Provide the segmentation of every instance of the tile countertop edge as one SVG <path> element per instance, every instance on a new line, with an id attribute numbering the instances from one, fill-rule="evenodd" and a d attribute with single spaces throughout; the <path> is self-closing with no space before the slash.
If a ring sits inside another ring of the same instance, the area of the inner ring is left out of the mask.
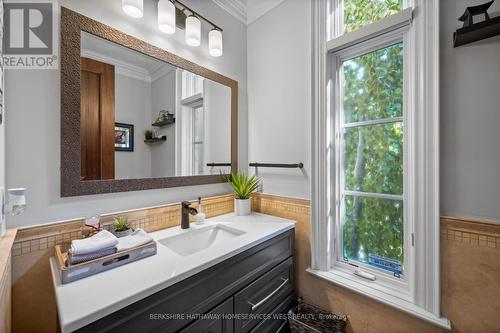
<path id="1" fill-rule="evenodd" d="M 119 299 L 114 303 L 104 308 L 99 309 L 80 318 L 64 322 L 63 313 L 60 308 L 59 296 L 57 287 L 61 285 L 59 271 L 54 257 L 51 257 L 50 262 L 52 279 L 55 287 L 56 300 L 61 331 L 63 333 L 74 331 L 87 325 L 123 308 L 190 277 L 206 269 L 224 261 L 245 251 L 270 239 L 288 231 L 295 227 L 296 221 L 259 213 L 254 213 L 248 216 L 237 216 L 232 213 L 207 219 L 207 222 L 222 223 L 228 222 L 241 223 L 277 223 L 284 224 L 283 227 L 256 239 L 240 247 L 225 254 L 208 261 L 178 275 L 173 277 L 167 278 L 160 283 L 151 286 L 127 297 L 126 299 Z M 177 227 L 173 227 L 154 232 L 159 233 L 163 231 L 176 228 Z M 234 221 L 235 217 L 241 221 Z M 72 282 L 77 283 L 78 281 Z"/>

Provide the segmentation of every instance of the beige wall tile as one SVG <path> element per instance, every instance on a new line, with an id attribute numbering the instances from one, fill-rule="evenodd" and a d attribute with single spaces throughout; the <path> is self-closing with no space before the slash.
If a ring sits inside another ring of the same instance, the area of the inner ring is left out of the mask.
<path id="1" fill-rule="evenodd" d="M 497 284 L 500 279 L 500 225 L 450 218 L 443 218 L 441 222 L 441 266 L 442 312 L 452 321 L 453 331 L 462 333 L 475 332 L 483 333 L 500 332 L 500 322 L 496 318 L 500 312 L 500 289 Z M 256 211 L 298 221 L 295 232 L 295 266 L 296 286 L 298 293 L 306 301 L 339 314 L 347 314 L 349 318 L 348 332 L 446 332 L 437 327 L 390 307 L 308 274 L 305 270 L 310 264 L 310 201 L 258 194 L 252 200 L 252 207 Z M 70 221 L 56 225 L 25 229 L 20 231 L 12 250 L 13 298 L 13 332 L 55 332 L 57 323 L 56 309 L 48 261 L 53 252 L 53 245 L 82 236 L 82 221 Z M 177 204 L 125 213 L 135 225 L 151 231 L 178 225 L 180 221 L 180 210 Z M 207 216 L 215 216 L 233 211 L 233 196 L 222 196 L 204 200 Z M 111 223 L 112 216 L 107 216 L 102 219 Z"/>
<path id="2" fill-rule="evenodd" d="M 489 333 L 500 332 L 500 322 L 496 319 L 500 311 L 500 289 L 498 285 L 500 278 L 500 252 L 496 245 L 500 243 L 500 225 L 444 217 L 441 223 L 441 267 L 442 311 L 452 322 L 453 332 L 467 333 L 472 332 Z M 447 331 L 393 308 L 324 280 L 312 276 L 304 271 L 310 266 L 310 241 L 311 237 L 310 212 L 303 207 L 310 205 L 308 201 L 258 194 L 253 199 L 253 208 L 257 211 L 281 217 L 297 220 L 296 230 L 295 261 L 296 269 L 295 273 L 298 294 L 306 301 L 339 314 L 347 314 L 349 318 L 348 332 L 416 332 L 443 332 Z"/>

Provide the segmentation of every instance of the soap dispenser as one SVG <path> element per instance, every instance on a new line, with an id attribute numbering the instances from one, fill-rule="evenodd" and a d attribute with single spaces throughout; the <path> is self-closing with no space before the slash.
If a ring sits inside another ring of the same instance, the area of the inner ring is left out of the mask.
<path id="1" fill-rule="evenodd" d="M 201 197 L 199 197 L 198 200 L 198 206 L 197 210 L 198 212 L 196 216 L 195 223 L 195 224 L 199 225 L 204 224 L 205 220 L 205 214 L 203 205 L 201 199 Z"/>

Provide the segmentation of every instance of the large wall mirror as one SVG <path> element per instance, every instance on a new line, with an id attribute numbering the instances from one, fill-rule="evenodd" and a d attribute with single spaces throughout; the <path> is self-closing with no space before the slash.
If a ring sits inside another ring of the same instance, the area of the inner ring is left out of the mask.
<path id="1" fill-rule="evenodd" d="M 72 11 L 62 7 L 61 16 L 61 164 L 62 196 L 69 196 L 215 183 L 224 181 L 227 174 L 237 169 L 237 82 Z"/>

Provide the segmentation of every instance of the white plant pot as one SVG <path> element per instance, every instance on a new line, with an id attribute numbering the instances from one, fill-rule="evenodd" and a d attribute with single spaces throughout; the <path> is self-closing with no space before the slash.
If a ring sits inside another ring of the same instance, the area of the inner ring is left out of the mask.
<path id="1" fill-rule="evenodd" d="M 235 211 L 237 216 L 243 216 L 250 215 L 251 213 L 251 199 L 234 199 L 235 201 L 234 200 Z"/>
<path id="2" fill-rule="evenodd" d="M 119 238 L 123 237 L 128 236 L 133 233 L 134 230 L 132 228 L 126 229 L 128 230 L 118 231 L 114 230 L 114 227 L 111 231 L 111 233 L 115 235 L 118 239 Z"/>

